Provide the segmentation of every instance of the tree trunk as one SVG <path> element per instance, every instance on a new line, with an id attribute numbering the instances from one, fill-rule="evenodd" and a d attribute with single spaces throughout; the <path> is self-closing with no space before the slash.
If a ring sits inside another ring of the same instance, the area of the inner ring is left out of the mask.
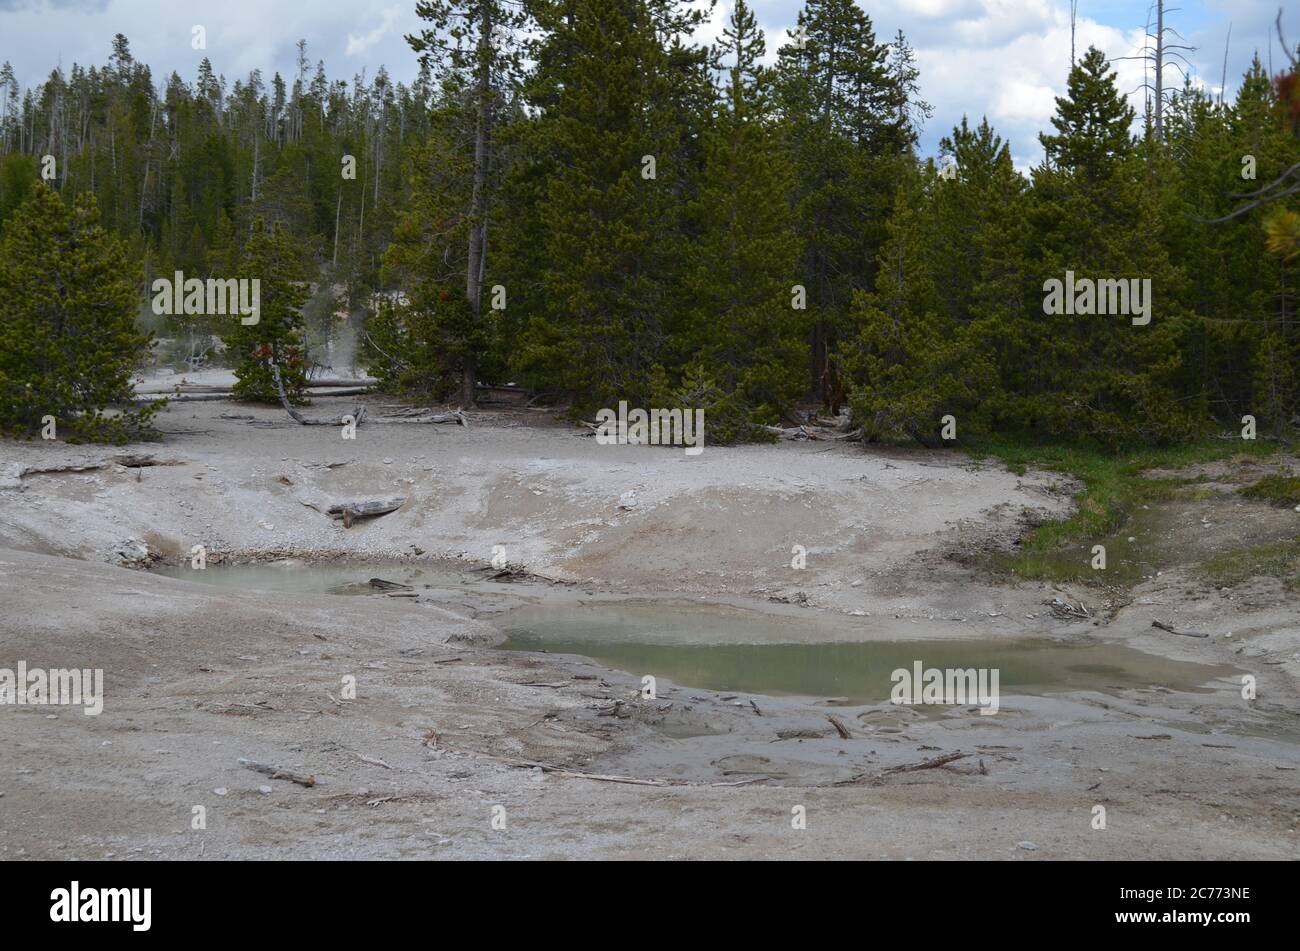
<path id="1" fill-rule="evenodd" d="M 333 246 L 332 267 L 337 268 L 337 259 L 339 232 L 339 226 L 341 210 L 341 188 L 340 186 L 336 208 L 335 232 Z"/>
<path id="2" fill-rule="evenodd" d="M 475 143 L 466 280 L 466 291 L 471 310 L 473 327 L 477 330 L 481 322 L 482 280 L 485 265 L 486 195 L 490 126 L 492 47 L 492 3 L 483 1 L 481 8 L 476 106 Z M 472 408 L 475 404 L 476 359 L 467 354 L 462 369 L 461 405 Z"/>
<path id="3" fill-rule="evenodd" d="M 1155 103 L 1154 126 L 1155 137 L 1157 142 L 1163 142 L 1163 84 L 1162 80 L 1164 47 L 1163 38 L 1163 21 L 1164 5 L 1163 0 L 1157 0 L 1157 25 L 1155 54 Z"/>

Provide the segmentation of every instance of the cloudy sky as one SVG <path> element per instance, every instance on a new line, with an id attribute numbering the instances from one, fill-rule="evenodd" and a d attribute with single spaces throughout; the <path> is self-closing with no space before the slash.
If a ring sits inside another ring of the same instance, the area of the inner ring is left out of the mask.
<path id="1" fill-rule="evenodd" d="M 217 2 L 160 2 L 156 0 L 0 0 L 0 60 L 11 61 L 21 82 L 34 86 L 56 65 L 104 63 L 114 33 L 127 34 L 136 58 L 149 64 L 159 79 L 174 69 L 190 80 L 203 53 L 191 49 L 192 26 L 205 26 L 208 54 L 217 70 L 232 79 L 260 67 L 268 78 L 275 70 L 291 75 L 296 40 L 306 38 L 311 60 L 324 59 L 330 77 L 350 78 L 365 68 L 369 76 L 382 63 L 396 80 L 410 80 L 417 65 L 402 36 L 419 28 L 412 0 L 221 0 Z M 940 139 L 966 113 L 976 120 L 984 114 L 1010 143 L 1018 166 L 1026 168 L 1041 157 L 1036 134 L 1047 127 L 1056 96 L 1064 89 L 1070 46 L 1069 0 L 859 0 L 883 40 L 902 28 L 917 51 L 923 97 L 936 107 L 922 137 L 922 150 L 933 155 Z M 1281 0 L 1169 0 L 1181 9 L 1166 18 L 1197 51 L 1188 54 L 1193 80 L 1218 92 L 1225 45 L 1231 24 L 1227 87 L 1231 95 L 1256 49 L 1266 61 L 1271 40 L 1275 66 L 1281 58 L 1271 27 Z M 1096 45 L 1113 58 L 1137 52 L 1152 0 L 1078 0 L 1077 48 Z M 750 0 L 774 52 L 794 23 L 802 0 Z M 1116 63 L 1126 92 L 1142 82 L 1140 63 Z M 716 36 L 733 0 L 720 0 L 704 40 Z M 1287 38 L 1300 39 L 1300 16 L 1292 16 Z M 1170 67 L 1166 82 L 1181 83 L 1181 77 Z"/>

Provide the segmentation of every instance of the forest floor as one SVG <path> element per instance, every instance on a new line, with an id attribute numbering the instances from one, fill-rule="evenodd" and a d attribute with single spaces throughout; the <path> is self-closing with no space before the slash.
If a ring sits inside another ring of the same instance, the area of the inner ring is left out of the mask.
<path id="1" fill-rule="evenodd" d="M 1114 559 L 1139 567 L 1110 584 L 1020 579 L 1001 568 L 1035 527 L 1071 514 L 1078 485 L 1054 472 L 1011 473 L 999 463 L 949 451 L 879 449 L 820 442 L 683 450 L 598 444 L 540 411 L 472 412 L 470 427 L 381 421 L 386 401 L 367 396 L 367 419 L 349 441 L 335 427 L 297 426 L 281 410 L 218 402 L 175 403 L 158 418 L 164 441 L 118 448 L 0 442 L 0 666 L 103 668 L 107 682 L 102 716 L 69 707 L 0 706 L 0 858 L 1291 858 L 1300 854 L 1300 596 L 1291 587 L 1300 512 L 1241 496 L 1240 486 L 1298 465 L 1293 457 L 1209 462 L 1174 473 L 1197 490 L 1153 502 Z M 831 698 L 736 695 L 659 680 L 657 700 L 639 699 L 640 676 L 578 657 L 502 650 L 494 618 L 513 605 L 614 596 L 736 606 L 789 621 L 828 616 L 861 624 L 863 639 L 1050 639 L 1123 645 L 1165 658 L 1209 665 L 1195 692 L 1158 683 L 1004 697 L 995 717 L 957 706 L 936 717 L 889 704 L 847 706 Z M 477 569 L 499 554 L 528 574 L 410 598 L 257 592 L 160 576 L 140 569 L 180 561 L 202 543 L 210 564 L 271 559 L 403 559 Z M 345 528 L 322 511 L 334 501 L 406 496 L 398 511 Z M 241 757 L 316 776 L 310 788 L 245 769 Z M 356 401 L 321 398 L 306 414 L 329 418 Z M 1080 620 L 1044 604 L 1055 598 L 1089 609 Z M 130 468 L 115 458 L 150 453 L 159 464 Z M 1257 678 L 1257 700 L 1242 699 L 1241 674 Z M 1183 637 L 1152 626 L 1152 620 L 1211 637 Z M 339 692 L 343 676 L 356 677 L 356 700 Z M 794 546 L 806 550 L 806 567 L 791 568 Z M 831 712 L 847 726 L 847 740 L 826 719 Z M 801 805 L 807 828 L 791 827 Z"/>

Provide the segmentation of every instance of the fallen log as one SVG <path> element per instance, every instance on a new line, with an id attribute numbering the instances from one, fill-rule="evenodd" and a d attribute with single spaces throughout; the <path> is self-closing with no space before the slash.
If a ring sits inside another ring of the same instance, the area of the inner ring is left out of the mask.
<path id="1" fill-rule="evenodd" d="M 133 392 L 138 395 L 170 395 L 178 391 L 185 394 L 190 395 L 224 392 L 230 392 L 230 384 L 205 384 L 181 382 L 179 383 L 161 383 L 139 384 L 134 387 Z"/>
<path id="2" fill-rule="evenodd" d="M 111 462 L 129 468 L 135 468 L 159 466 L 171 466 L 184 465 L 183 461 L 174 459 L 160 460 L 149 454 L 126 454 L 111 457 Z"/>
<path id="3" fill-rule="evenodd" d="M 179 395 L 171 395 L 166 398 L 171 402 L 187 402 L 229 400 L 233 399 L 233 392 L 227 389 L 223 391 L 195 393 L 183 393 Z M 345 389 L 319 390 L 309 387 L 304 392 L 309 396 L 338 396 L 363 395 L 372 392 L 369 388 L 361 387 Z M 138 402 L 147 402 L 157 397 L 137 393 L 134 399 Z"/>
<path id="4" fill-rule="evenodd" d="M 261 763 L 244 758 L 240 758 L 239 763 L 247 768 L 266 775 L 273 779 L 279 779 L 289 781 L 307 787 L 313 787 L 316 782 L 314 775 L 307 775 L 295 773 L 278 766 Z"/>
<path id="5" fill-rule="evenodd" d="M 333 518 L 342 518 L 345 527 L 351 527 L 352 522 L 357 519 L 378 517 L 396 510 L 406 502 L 406 497 L 394 497 L 387 499 L 355 501 L 335 504 L 327 507 L 326 514 Z"/>
<path id="6" fill-rule="evenodd" d="M 502 757 L 485 754 L 487 758 L 495 760 L 517 768 L 539 769 L 545 772 L 567 777 L 605 782 L 645 786 L 688 785 L 680 781 L 661 779 L 643 779 L 621 775 L 589 773 L 555 765 L 540 762 Z"/>
<path id="7" fill-rule="evenodd" d="M 27 466 L 19 465 L 15 466 L 14 478 L 20 479 L 29 475 L 46 474 L 53 474 L 99 470 L 109 464 L 105 462 L 87 462 L 84 463 L 35 466 Z"/>
<path id="8" fill-rule="evenodd" d="M 852 440 L 862 437 L 862 432 L 861 428 L 848 432 L 841 432 L 835 429 L 820 427 L 809 424 L 805 424 L 794 427 L 784 427 L 768 425 L 761 428 L 775 435 L 780 439 L 795 440 L 826 441 Z"/>
<path id="9" fill-rule="evenodd" d="M 1084 603 L 1080 600 L 1077 607 L 1073 605 L 1067 600 L 1055 597 L 1049 600 L 1044 600 L 1042 604 L 1050 606 L 1053 616 L 1064 619 L 1091 619 L 1093 615 Z"/>
<path id="10" fill-rule="evenodd" d="M 104 461 L 86 461 L 75 463 L 28 466 L 16 464 L 10 468 L 9 474 L 11 478 L 20 480 L 30 475 L 47 475 L 101 470 L 111 465 L 119 465 L 128 468 L 183 465 L 183 461 L 173 459 L 159 460 L 150 455 L 125 454 L 113 456 Z"/>
<path id="11" fill-rule="evenodd" d="M 341 426 L 350 423 L 354 425 L 360 425 L 365 413 L 365 406 L 358 405 L 351 414 L 341 414 L 329 420 L 308 419 L 293 409 L 285 392 L 278 366 L 272 361 L 268 361 L 276 385 L 279 398 L 282 405 L 291 418 L 303 425 L 324 425 Z"/>
<path id="12" fill-rule="evenodd" d="M 969 753 L 956 752 L 918 763 L 892 767 L 883 770 L 883 774 L 909 772 L 943 767 L 959 759 L 969 757 Z"/>
<path id="13" fill-rule="evenodd" d="M 226 394 L 231 393 L 231 385 L 227 383 L 203 384 L 205 383 L 176 382 L 170 383 L 153 382 L 137 384 L 133 389 L 136 395 L 170 395 L 177 392 L 183 396 Z M 306 384 L 309 389 L 353 389 L 362 391 L 377 384 L 379 380 L 372 378 L 324 378 L 308 379 Z"/>
<path id="14" fill-rule="evenodd" d="M 376 422 L 391 423 L 431 424 L 454 423 L 458 425 L 467 427 L 469 424 L 468 417 L 458 409 L 450 413 L 417 416 L 406 413 L 402 413 L 380 418 Z"/>
<path id="15" fill-rule="evenodd" d="M 1176 630 L 1172 625 L 1166 624 L 1157 620 L 1153 620 L 1151 626 L 1170 633 L 1177 635 L 1199 638 L 1209 638 L 1210 634 Z"/>
<path id="16" fill-rule="evenodd" d="M 169 402 L 187 402 L 229 400 L 233 397 L 230 391 L 203 393 L 196 393 L 166 396 Z M 155 396 L 137 393 L 133 399 L 137 402 L 149 402 L 156 398 Z"/>
<path id="17" fill-rule="evenodd" d="M 365 407 L 360 405 L 354 408 L 351 413 L 337 415 L 327 419 L 317 419 L 305 417 L 291 407 L 286 400 L 282 400 L 285 410 L 295 421 L 302 425 L 340 426 L 348 424 L 359 425 L 365 417 Z"/>
<path id="18" fill-rule="evenodd" d="M 378 379 L 371 377 L 354 378 L 340 377 L 328 377 L 312 378 L 308 377 L 306 385 L 310 388 L 342 388 L 371 387 L 378 384 Z"/>

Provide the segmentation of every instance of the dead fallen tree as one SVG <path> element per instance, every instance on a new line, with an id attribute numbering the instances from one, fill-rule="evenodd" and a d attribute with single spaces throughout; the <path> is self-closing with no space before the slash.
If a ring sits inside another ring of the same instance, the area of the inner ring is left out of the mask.
<path id="1" fill-rule="evenodd" d="M 349 424 L 360 425 L 365 414 L 365 406 L 357 405 L 350 414 L 341 414 L 330 419 L 323 420 L 304 417 L 291 406 L 284 389 L 278 366 L 273 361 L 269 361 L 281 404 L 289 415 L 297 422 L 303 425 L 317 425 L 340 426 Z"/>
<path id="2" fill-rule="evenodd" d="M 365 408 L 362 404 L 355 406 L 351 412 L 340 414 L 326 419 L 310 418 L 304 416 L 293 409 L 286 401 L 284 407 L 290 416 L 297 422 L 302 425 L 341 426 L 349 424 L 360 425 L 365 416 Z"/>
<path id="3" fill-rule="evenodd" d="M 342 519 L 344 527 L 350 527 L 355 520 L 377 517 L 397 510 L 408 500 L 404 497 L 393 497 L 386 499 L 353 501 L 333 504 L 327 507 L 326 514 L 335 519 Z"/>
<path id="4" fill-rule="evenodd" d="M 1209 638 L 1210 634 L 1196 632 L 1176 630 L 1173 626 L 1154 619 L 1151 626 L 1172 634 L 1196 638 Z"/>
<path id="5" fill-rule="evenodd" d="M 595 781 L 633 785 L 658 787 L 689 784 L 677 780 L 653 778 L 645 779 L 623 775 L 601 774 L 586 772 L 547 763 L 481 754 L 488 758 L 517 768 L 536 769 L 560 776 Z"/>
<path id="6" fill-rule="evenodd" d="M 781 439 L 793 440 L 832 441 L 854 440 L 861 439 L 863 432 L 861 428 L 850 429 L 850 415 L 844 414 L 830 418 L 824 418 L 814 413 L 810 413 L 805 421 L 792 426 L 767 426 L 761 427 Z"/>
<path id="7" fill-rule="evenodd" d="M 261 763 L 244 758 L 240 758 L 239 763 L 249 769 L 266 775 L 273 779 L 278 779 L 292 782 L 307 787 L 313 787 L 316 782 L 314 775 L 307 775 L 295 773 L 278 766 Z"/>
<path id="8" fill-rule="evenodd" d="M 30 466 L 18 464 L 11 466 L 6 474 L 16 481 L 31 475 L 44 475 L 73 473 L 102 470 L 112 465 L 118 465 L 128 468 L 183 465 L 182 460 L 170 459 L 160 460 L 149 454 L 124 454 L 110 457 L 104 460 Z"/>
<path id="9" fill-rule="evenodd" d="M 181 382 L 165 383 L 139 383 L 133 388 L 136 395 L 155 395 L 171 396 L 178 393 L 182 397 L 204 396 L 215 397 L 228 396 L 232 389 L 231 384 L 221 383 L 193 383 L 182 380 Z M 323 377 L 321 378 L 309 378 L 306 382 L 307 389 L 335 389 L 360 392 L 365 392 L 378 383 L 377 379 L 366 377 L 359 378 Z"/>
<path id="10" fill-rule="evenodd" d="M 167 397 L 170 402 L 192 402 L 230 400 L 234 398 L 232 390 L 223 390 L 214 392 L 192 393 L 183 393 L 179 395 L 171 395 Z M 363 395 L 371 392 L 370 387 L 358 387 L 342 389 L 318 389 L 310 386 L 303 391 L 309 396 L 342 396 Z M 136 401 L 147 401 L 155 397 L 143 396 L 137 394 Z"/>
<path id="11" fill-rule="evenodd" d="M 454 423 L 461 426 L 469 426 L 469 419 L 460 409 L 447 413 L 429 413 L 421 409 L 412 409 L 396 413 L 391 413 L 377 419 L 376 422 L 385 423 L 406 423 L 413 424 L 422 423 L 433 424 Z"/>
<path id="12" fill-rule="evenodd" d="M 1068 620 L 1085 620 L 1094 618 L 1091 610 L 1080 600 L 1076 607 L 1067 600 L 1057 597 L 1041 602 L 1051 608 L 1051 612 L 1055 617 Z"/>
<path id="13" fill-rule="evenodd" d="M 863 431 L 859 428 L 846 433 L 841 433 L 831 429 L 804 424 L 796 427 L 764 426 L 761 428 L 783 439 L 792 440 L 829 441 L 855 440 L 861 438 Z"/>
<path id="14" fill-rule="evenodd" d="M 15 464 L 9 467 L 9 476 L 15 480 L 31 475 L 69 473 L 99 470 L 105 468 L 109 463 L 104 461 L 92 462 L 30 466 Z"/>
<path id="15" fill-rule="evenodd" d="M 921 762 L 891 767 L 882 771 L 882 775 L 918 771 L 945 767 L 954 761 L 968 757 L 970 753 L 954 752 Z"/>

